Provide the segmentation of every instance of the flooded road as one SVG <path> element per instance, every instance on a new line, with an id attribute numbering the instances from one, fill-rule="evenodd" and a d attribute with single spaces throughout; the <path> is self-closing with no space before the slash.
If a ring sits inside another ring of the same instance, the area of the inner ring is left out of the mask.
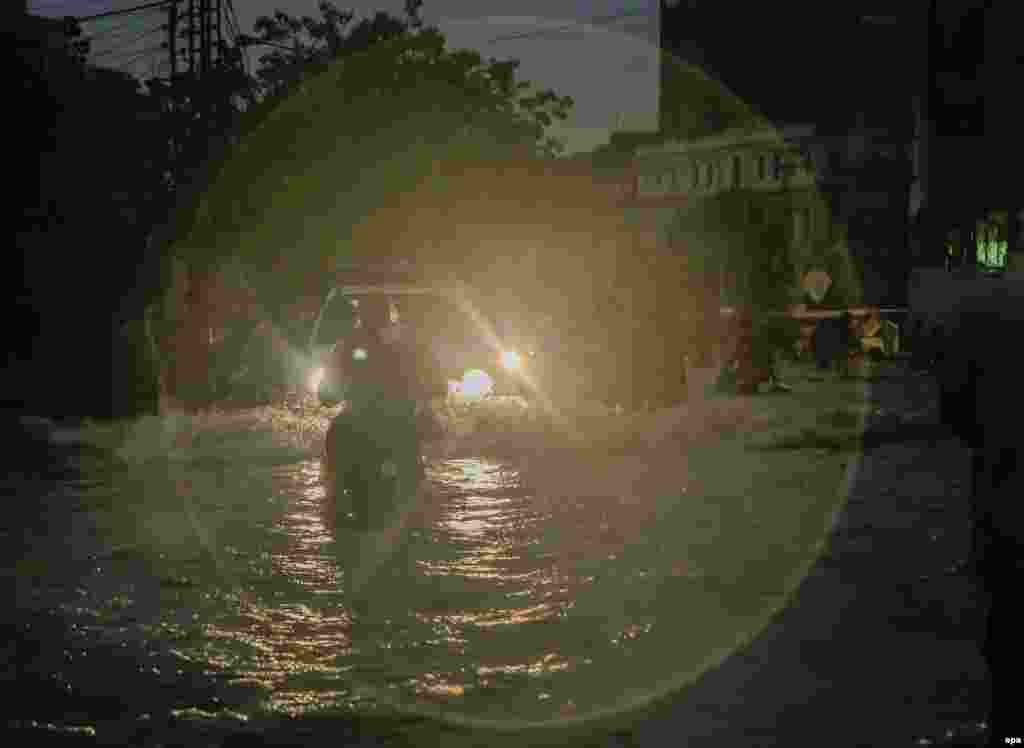
<path id="1" fill-rule="evenodd" d="M 475 457 L 433 459 L 413 508 L 386 530 L 361 533 L 333 523 L 317 459 L 113 462 L 86 478 L 52 483 L 38 499 L 41 519 L 8 554 L 16 576 L 17 610 L 55 612 L 77 632 L 73 659 L 80 663 L 75 688 L 88 691 L 90 678 L 103 681 L 103 654 L 122 643 L 146 644 L 153 658 L 152 677 L 174 689 L 182 672 L 201 672 L 215 682 L 219 701 L 241 717 L 369 713 L 396 709 L 477 725 L 513 726 L 615 713 L 691 681 L 758 632 L 817 553 L 826 519 L 835 509 L 835 495 L 770 505 L 754 501 L 749 482 L 709 492 L 689 461 L 710 465 L 710 454 L 694 450 L 687 460 L 673 456 L 671 479 L 643 482 L 650 466 L 621 464 L 544 482 L 509 462 Z M 801 458 L 787 478 L 793 491 L 821 472 L 821 464 Z M 25 497 L 42 488 L 23 481 L 10 489 Z M 125 693 L 125 714 L 146 711 Z"/>

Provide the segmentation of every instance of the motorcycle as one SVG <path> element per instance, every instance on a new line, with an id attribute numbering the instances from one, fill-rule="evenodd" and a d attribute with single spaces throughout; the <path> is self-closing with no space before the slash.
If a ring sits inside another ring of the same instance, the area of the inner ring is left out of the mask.
<path id="1" fill-rule="evenodd" d="M 429 381 L 430 398 L 446 398 L 449 403 L 481 401 L 493 395 L 528 395 L 535 377 L 534 356 L 523 340 L 521 352 L 501 346 L 493 328 L 474 305 L 466 303 L 459 289 L 422 283 L 387 270 L 370 272 L 365 268 L 354 268 L 351 278 L 339 283 L 328 296 L 317 324 L 331 316 L 342 320 L 367 297 L 388 298 L 392 308 L 392 322 L 397 335 L 415 354 L 415 366 L 423 382 Z M 335 513 L 363 525 L 374 524 L 400 508 L 416 491 L 416 483 L 424 473 L 419 444 L 441 428 L 426 400 L 378 398 L 372 407 L 352 408 L 345 392 L 346 370 L 360 363 L 347 360 L 358 351 L 330 341 L 330 333 L 317 337 L 316 330 L 310 344 L 313 363 L 309 386 L 323 405 L 343 407 L 330 426 L 325 447 L 323 477 L 337 506 Z M 415 323 L 407 327 L 398 321 L 398 299 Z M 354 334 L 351 328 L 340 324 L 341 338 Z M 381 375 L 400 367 L 384 366 Z"/>
<path id="2" fill-rule="evenodd" d="M 429 398 L 445 392 L 446 385 L 424 349 L 402 332 L 392 319 L 392 324 L 377 332 L 355 330 L 350 337 L 335 346 L 332 352 L 334 393 L 344 405 L 329 426 L 325 445 L 323 475 L 338 518 L 344 517 L 363 528 L 376 526 L 402 512 L 415 497 L 418 483 L 424 472 L 421 454 L 421 446 L 431 414 L 427 404 Z"/>
<path id="3" fill-rule="evenodd" d="M 361 410 L 344 410 L 333 419 L 327 432 L 322 467 L 322 476 L 331 501 L 335 518 L 359 529 L 371 529 L 387 525 L 413 501 L 423 470 L 418 407 L 410 409 L 408 403 L 379 403 Z"/>

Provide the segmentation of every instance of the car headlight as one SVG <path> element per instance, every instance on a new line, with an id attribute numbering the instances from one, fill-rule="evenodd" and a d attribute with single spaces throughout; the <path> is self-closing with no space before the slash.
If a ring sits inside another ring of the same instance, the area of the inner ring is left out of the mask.
<path id="1" fill-rule="evenodd" d="M 449 394 L 459 399 L 468 401 L 481 400 L 492 394 L 494 390 L 494 381 L 486 371 L 475 369 L 465 372 L 461 381 L 449 381 Z"/>

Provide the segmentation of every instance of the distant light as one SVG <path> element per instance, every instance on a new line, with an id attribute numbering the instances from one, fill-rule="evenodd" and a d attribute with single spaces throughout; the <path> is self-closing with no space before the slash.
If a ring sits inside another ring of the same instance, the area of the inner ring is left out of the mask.
<path id="1" fill-rule="evenodd" d="M 355 348 L 352 354 L 352 358 L 355 360 L 366 360 L 368 356 L 366 349 L 362 348 Z"/>
<path id="2" fill-rule="evenodd" d="M 522 367 L 522 358 L 516 351 L 504 351 L 501 356 L 501 363 L 504 368 L 511 371 L 519 371 Z"/>

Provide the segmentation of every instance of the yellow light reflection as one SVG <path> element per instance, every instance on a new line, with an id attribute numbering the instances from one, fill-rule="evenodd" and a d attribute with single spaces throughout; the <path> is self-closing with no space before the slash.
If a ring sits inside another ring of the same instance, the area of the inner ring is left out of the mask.
<path id="1" fill-rule="evenodd" d="M 448 510 L 440 514 L 436 522 L 439 539 L 460 551 L 455 558 L 418 560 L 417 565 L 424 576 L 452 576 L 508 582 L 522 580 L 535 571 L 523 573 L 516 570 L 514 564 L 521 559 L 516 551 L 521 542 L 510 533 L 521 530 L 524 520 L 520 503 L 506 495 L 508 487 L 518 485 L 518 474 L 498 464 L 480 460 L 449 460 L 435 468 L 434 477 L 437 482 L 472 492 L 450 502 Z"/>
<path id="2" fill-rule="evenodd" d="M 517 485 L 519 477 L 516 471 L 510 470 L 500 463 L 479 459 L 453 459 L 445 461 L 436 467 L 431 476 L 439 483 L 457 487 L 460 491 L 473 492 L 485 492 Z"/>
<path id="3" fill-rule="evenodd" d="M 531 647 L 520 661 L 507 661 L 506 637 L 517 637 L 520 624 L 559 620 L 572 605 L 565 579 L 546 557 L 533 557 L 526 548 L 540 519 L 531 497 L 520 489 L 518 473 L 496 462 L 470 459 L 438 462 L 431 466 L 430 482 L 445 489 L 443 503 L 418 518 L 411 534 L 404 533 L 409 519 L 404 513 L 394 528 L 361 536 L 328 529 L 317 463 L 313 460 L 288 476 L 294 486 L 278 516 L 267 547 L 253 558 L 260 581 L 230 602 L 228 609 L 205 623 L 203 641 L 186 654 L 213 670 L 231 674 L 233 684 L 247 684 L 265 691 L 264 707 L 276 713 L 298 716 L 322 709 L 372 708 L 382 700 L 425 705 L 458 700 L 472 690 L 486 687 L 485 678 L 503 673 L 534 676 L 571 670 L 572 664 L 549 646 Z M 426 552 L 408 559 L 428 597 L 406 600 L 390 582 L 375 587 L 375 571 L 409 538 Z M 441 579 L 436 592 L 423 579 L 455 576 L 451 582 Z M 466 670 L 448 668 L 443 662 L 466 662 L 472 663 Z M 458 593 L 454 599 L 443 591 L 449 586 Z"/>
<path id="4" fill-rule="evenodd" d="M 547 673 L 568 671 L 572 665 L 570 661 L 553 653 L 549 653 L 540 658 L 528 663 L 512 664 L 492 666 L 479 666 L 476 670 L 478 676 L 484 677 L 497 674 L 518 674 L 541 675 Z"/>
<path id="5" fill-rule="evenodd" d="M 456 624 L 460 626 L 474 626 L 482 628 L 488 628 L 543 621 L 556 619 L 562 610 L 561 606 L 553 603 L 541 603 L 536 605 L 519 608 L 513 608 L 493 609 L 477 612 L 449 613 L 435 617 L 428 614 L 419 613 L 415 615 L 422 623 L 433 624 L 439 621 L 446 627 Z"/>
<path id="6" fill-rule="evenodd" d="M 248 607 L 236 618 L 207 625 L 204 632 L 207 640 L 203 660 L 210 665 L 234 673 L 234 682 L 245 682 L 273 692 L 296 676 L 337 677 L 347 669 L 339 666 L 337 661 L 353 653 L 348 632 L 352 622 L 346 610 L 331 614 L 305 605 L 285 605 L 278 607 L 255 605 Z M 211 642 L 222 642 L 229 648 L 225 650 L 218 646 L 211 646 Z M 318 699 L 318 693 L 307 692 L 310 700 Z M 295 692 L 290 698 L 300 698 Z"/>
<path id="7" fill-rule="evenodd" d="M 337 706 L 346 705 L 352 694 L 346 690 L 321 690 L 314 693 L 307 691 L 288 691 L 276 692 L 267 699 L 265 704 L 271 711 L 281 713 L 293 717 L 298 717 Z"/>
<path id="8" fill-rule="evenodd" d="M 406 682 L 408 686 L 413 687 L 417 696 L 424 697 L 446 698 L 463 696 L 465 692 L 465 686 L 452 678 L 433 673 L 427 673 Z"/>

